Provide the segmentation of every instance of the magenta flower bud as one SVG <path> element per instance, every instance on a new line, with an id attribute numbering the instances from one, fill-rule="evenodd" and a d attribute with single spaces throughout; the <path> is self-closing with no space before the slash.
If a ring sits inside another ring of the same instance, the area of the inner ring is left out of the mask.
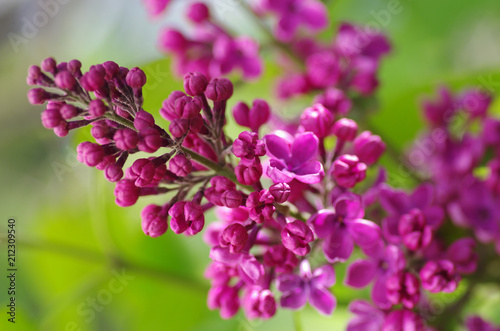
<path id="1" fill-rule="evenodd" d="M 242 158 L 239 163 L 235 170 L 235 174 L 237 178 L 238 182 L 244 185 L 251 185 L 258 182 L 262 175 L 263 171 L 262 166 L 259 159 L 247 160 L 249 159 Z"/>
<path id="2" fill-rule="evenodd" d="M 103 159 L 105 155 L 102 146 L 97 144 L 85 141 L 81 143 L 77 146 L 77 153 L 78 153 L 77 157 L 78 161 L 88 166 L 93 167 L 100 163 Z"/>
<path id="3" fill-rule="evenodd" d="M 210 181 L 211 185 L 217 190 L 215 191 L 222 192 L 228 190 L 235 189 L 236 187 L 235 183 L 234 183 L 228 178 L 224 176 L 214 176 Z"/>
<path id="4" fill-rule="evenodd" d="M 457 287 L 460 279 L 456 272 L 454 265 L 451 261 L 447 260 L 440 260 L 436 261 L 428 261 L 419 272 L 422 283 L 422 287 L 427 290 L 433 293 L 442 292 L 450 293 L 454 291 Z"/>
<path id="5" fill-rule="evenodd" d="M 103 171 L 109 165 L 115 162 L 116 161 L 116 157 L 112 155 L 105 155 L 103 159 L 100 163 L 96 165 L 96 169 Z"/>
<path id="6" fill-rule="evenodd" d="M 132 165 L 129 170 L 130 179 L 135 179 L 135 185 L 138 187 L 146 187 L 152 184 L 155 175 L 156 167 L 151 160 L 145 159 L 137 159 Z"/>
<path id="7" fill-rule="evenodd" d="M 357 123 L 353 120 L 346 118 L 341 118 L 343 119 L 339 119 L 333 126 L 333 130 L 332 128 L 333 133 L 339 140 L 344 141 L 353 141 L 355 138 L 357 133 L 358 127 Z"/>
<path id="8" fill-rule="evenodd" d="M 174 138 L 180 138 L 186 134 L 189 130 L 189 121 L 186 119 L 173 119 L 169 125 L 169 130 L 171 134 Z"/>
<path id="9" fill-rule="evenodd" d="M 389 301 L 390 302 L 395 305 L 402 303 L 404 307 L 410 309 L 414 308 L 420 299 L 420 286 L 418 278 L 414 274 L 407 272 L 401 271 L 397 273 L 390 276 L 386 281 L 386 296 Z"/>
<path id="10" fill-rule="evenodd" d="M 228 100 L 232 96 L 233 92 L 233 85 L 229 79 L 223 78 L 213 78 L 208 85 L 205 92 L 206 97 L 211 100 L 215 102 L 219 102 Z"/>
<path id="11" fill-rule="evenodd" d="M 55 59 L 51 57 L 44 59 L 41 64 L 41 69 L 44 71 L 49 72 L 53 74 L 55 74 L 57 70 L 57 63 Z"/>
<path id="12" fill-rule="evenodd" d="M 198 2 L 191 4 L 188 9 L 187 16 L 190 20 L 196 23 L 201 23 L 208 19 L 209 19 L 210 15 L 208 7 L 203 3 L 199 2 Z"/>
<path id="13" fill-rule="evenodd" d="M 260 99 L 256 99 L 253 103 L 252 108 L 249 108 L 247 104 L 242 102 L 237 103 L 233 108 L 233 115 L 236 121 L 239 125 L 244 126 L 249 128 L 253 131 L 258 131 L 260 127 L 264 124 L 269 120 L 271 111 L 269 106 L 267 102 Z"/>
<path id="14" fill-rule="evenodd" d="M 274 197 L 275 201 L 279 203 L 283 203 L 287 201 L 289 196 L 290 196 L 291 190 L 290 186 L 286 183 L 278 183 L 271 185 L 269 189 L 270 194 Z"/>
<path id="15" fill-rule="evenodd" d="M 63 121 L 61 124 L 53 129 L 55 134 L 59 137 L 64 137 L 68 135 L 69 131 L 69 127 L 67 122 Z"/>
<path id="16" fill-rule="evenodd" d="M 245 246 L 248 240 L 249 235 L 245 227 L 239 223 L 235 223 L 226 227 L 223 231 L 220 236 L 220 245 L 223 247 L 229 247 L 230 253 L 235 254 L 240 252 Z"/>
<path id="17" fill-rule="evenodd" d="M 329 51 L 322 52 L 316 53 L 308 57 L 306 62 L 307 72 L 307 77 L 314 87 L 320 88 L 324 88 L 336 85 L 339 80 L 341 76 L 341 72 L 339 64 L 339 60 L 333 52 Z"/>
<path id="18" fill-rule="evenodd" d="M 30 85 L 37 85 L 38 83 L 38 81 L 42 75 L 42 73 L 40 67 L 35 65 L 33 65 L 28 69 L 27 84 Z"/>
<path id="19" fill-rule="evenodd" d="M 146 84 L 147 78 L 145 74 L 140 68 L 136 67 L 132 68 L 126 75 L 126 81 L 127 85 L 134 89 L 139 89 L 143 87 Z"/>
<path id="20" fill-rule="evenodd" d="M 162 104 L 162 108 L 160 110 L 160 115 L 167 120 L 171 121 L 172 120 L 177 119 L 180 117 L 176 112 L 176 108 L 175 106 L 177 99 L 184 97 L 186 94 L 180 91 L 173 91 L 168 97 L 168 98 L 164 100 Z"/>
<path id="21" fill-rule="evenodd" d="M 233 189 L 234 190 L 228 190 L 223 192 L 220 200 L 222 205 L 229 208 L 236 208 L 240 206 L 242 204 L 243 198 L 242 194 L 238 191 Z"/>
<path id="22" fill-rule="evenodd" d="M 189 43 L 183 35 L 178 31 L 171 29 L 165 29 L 160 32 L 159 41 L 159 47 L 164 51 L 176 53 L 183 53 Z"/>
<path id="23" fill-rule="evenodd" d="M 258 156 L 262 156 L 266 154 L 265 143 L 261 140 L 258 139 L 258 135 L 254 132 L 243 131 L 245 132 L 240 133 L 238 139 L 235 140 L 233 144 L 233 151 L 234 155 L 241 158 L 244 157 L 248 159 L 252 159 Z"/>
<path id="24" fill-rule="evenodd" d="M 153 115 L 143 110 L 139 110 L 141 111 L 138 111 L 134 120 L 134 127 L 138 130 L 140 131 L 146 128 L 154 127 L 155 125 L 155 121 Z"/>
<path id="25" fill-rule="evenodd" d="M 339 157 L 333 164 L 333 168 L 332 175 L 337 184 L 342 187 L 348 188 L 352 188 L 358 183 L 364 180 L 366 176 L 366 171 L 367 167 L 365 163 L 360 162 L 357 156 L 353 155 L 347 155 L 347 154 Z"/>
<path id="26" fill-rule="evenodd" d="M 153 238 L 158 237 L 162 235 L 166 232 L 168 228 L 167 217 L 162 213 L 163 207 L 152 204 L 147 206 L 142 210 L 141 215 L 142 222 L 141 223 L 142 229 L 145 234 Z"/>
<path id="27" fill-rule="evenodd" d="M 207 306 L 212 310 L 216 309 L 220 309 L 220 316 L 224 319 L 228 319 L 234 316 L 238 312 L 240 305 L 238 294 L 238 289 L 234 287 L 230 287 L 226 285 L 216 286 L 211 288 L 208 293 Z"/>
<path id="28" fill-rule="evenodd" d="M 149 153 L 153 153 L 157 151 L 161 147 L 162 143 L 162 139 L 160 133 L 154 128 L 145 128 L 139 131 L 139 138 L 138 147 L 141 151 Z"/>
<path id="29" fill-rule="evenodd" d="M 137 201 L 139 197 L 140 193 L 140 188 L 135 186 L 134 181 L 129 179 L 121 179 L 116 185 L 114 192 L 115 198 L 116 196 L 115 202 L 118 206 L 122 207 L 126 207 L 134 205 Z"/>
<path id="30" fill-rule="evenodd" d="M 125 129 L 121 129 L 117 130 L 113 137 L 113 139 L 117 148 L 124 151 L 128 151 L 133 149 L 136 148 L 139 141 L 139 138 L 136 132 L 130 129 L 126 128 Z"/>
<path id="31" fill-rule="evenodd" d="M 269 248 L 267 252 L 264 255 L 264 262 L 266 266 L 270 267 L 274 267 L 278 273 L 290 273 L 298 266 L 299 262 L 297 256 L 283 246 L 281 245 L 276 245 Z"/>
<path id="32" fill-rule="evenodd" d="M 423 248 L 427 247 L 430 243 L 432 239 L 432 231 L 431 227 L 427 225 L 426 219 L 424 213 L 419 209 L 413 209 L 407 213 L 402 215 L 399 220 L 398 226 L 398 230 L 399 234 L 402 238 L 404 243 L 407 248 L 413 251 Z"/>
<path id="33" fill-rule="evenodd" d="M 82 75 L 81 70 L 82 65 L 80 61 L 75 59 L 70 61 L 69 61 L 67 65 L 67 70 L 72 73 L 75 77 L 79 78 Z"/>
<path id="34" fill-rule="evenodd" d="M 449 247 L 447 251 L 447 256 L 450 261 L 455 265 L 456 270 L 460 273 L 464 274 L 468 274 L 472 273 L 477 270 L 478 254 L 475 252 L 476 248 L 476 243 L 474 239 L 470 238 L 463 238 L 456 241 L 451 245 Z"/>
<path id="35" fill-rule="evenodd" d="M 184 77 L 184 88 L 187 94 L 193 96 L 203 95 L 206 89 L 208 84 L 208 80 L 206 76 L 199 72 L 189 72 Z"/>
<path id="36" fill-rule="evenodd" d="M 120 72 L 120 68 L 118 64 L 112 61 L 107 61 L 102 64 L 102 65 L 105 71 L 107 80 L 108 79 L 112 79 L 117 76 Z"/>
<path id="37" fill-rule="evenodd" d="M 82 87 L 87 91 L 91 92 L 96 91 L 102 88 L 105 84 L 106 83 L 105 78 L 105 72 L 99 70 L 94 68 L 93 70 L 91 67 L 91 70 L 83 75 L 83 76 L 80 80 Z"/>
<path id="38" fill-rule="evenodd" d="M 349 112 L 352 106 L 352 102 L 345 94 L 342 90 L 335 88 L 328 88 L 324 93 L 319 95 L 314 99 L 314 103 L 319 103 L 329 110 L 334 114 L 345 115 Z"/>
<path id="39" fill-rule="evenodd" d="M 169 214 L 172 218 L 170 222 L 170 226 L 173 231 L 177 234 L 184 233 L 189 236 L 194 235 L 201 231 L 204 225 L 204 217 L 202 207 L 190 201 L 181 201 L 176 203 L 175 203 L 169 211 Z"/>
<path id="40" fill-rule="evenodd" d="M 107 180 L 111 182 L 117 182 L 122 179 L 124 174 L 123 171 L 122 167 L 121 167 L 115 163 L 110 163 L 112 164 L 107 165 L 104 171 L 104 175 L 106 179 Z"/>
<path id="41" fill-rule="evenodd" d="M 77 116 L 78 114 L 76 107 L 70 104 L 65 104 L 63 105 L 62 105 L 59 112 L 60 112 L 62 118 L 66 120 L 70 119 Z"/>
<path id="42" fill-rule="evenodd" d="M 196 98 L 192 98 L 187 96 L 182 96 L 184 97 L 177 98 L 175 102 L 175 112 L 177 116 L 186 119 L 191 119 L 197 116 L 200 112 L 202 108 L 202 104 L 200 99 Z"/>
<path id="43" fill-rule="evenodd" d="M 46 110 L 41 113 L 41 118 L 42 124 L 45 128 L 50 129 L 56 128 L 64 122 L 63 118 L 62 118 L 59 110 L 55 108 L 47 108 Z"/>
<path id="44" fill-rule="evenodd" d="M 68 90 L 72 90 L 76 83 L 76 79 L 74 77 L 70 72 L 66 71 L 63 71 L 58 73 L 55 77 L 55 85 L 61 89 Z"/>
<path id="45" fill-rule="evenodd" d="M 28 91 L 28 101 L 33 105 L 37 105 L 45 103 L 50 97 L 50 93 L 49 93 L 42 88 L 35 88 Z"/>
<path id="46" fill-rule="evenodd" d="M 354 141 L 354 150 L 360 161 L 364 163 L 368 166 L 374 164 L 378 160 L 385 150 L 386 146 L 385 144 L 378 135 L 374 135 L 369 131 L 363 131 Z"/>
<path id="47" fill-rule="evenodd" d="M 304 256 L 310 252 L 310 248 L 309 243 L 314 240 L 314 235 L 311 229 L 305 223 L 298 220 L 295 220 L 285 226 L 281 232 L 281 235 L 283 246 L 299 256 Z"/>
<path id="48" fill-rule="evenodd" d="M 328 110 L 321 104 L 316 104 L 312 107 L 306 108 L 302 114 L 300 118 L 300 123 L 305 131 L 310 131 L 314 133 L 319 139 L 324 138 L 330 135 L 334 120 L 332 113 Z"/>
<path id="49" fill-rule="evenodd" d="M 273 294 L 269 289 L 262 289 L 255 287 L 248 290 L 245 295 L 243 299 L 242 306 L 248 319 L 254 319 L 259 318 L 264 319 L 268 319 L 274 316 L 277 308 L 277 304 Z"/>
<path id="50" fill-rule="evenodd" d="M 105 115 L 103 114 L 107 111 L 107 107 L 102 100 L 98 99 L 93 99 L 89 104 L 89 106 L 88 111 L 91 118 L 95 118 Z"/>
<path id="51" fill-rule="evenodd" d="M 192 169 L 192 164 L 191 162 L 185 155 L 181 154 L 176 154 L 169 162 L 169 170 L 176 175 L 180 177 L 184 177 L 191 173 Z"/>

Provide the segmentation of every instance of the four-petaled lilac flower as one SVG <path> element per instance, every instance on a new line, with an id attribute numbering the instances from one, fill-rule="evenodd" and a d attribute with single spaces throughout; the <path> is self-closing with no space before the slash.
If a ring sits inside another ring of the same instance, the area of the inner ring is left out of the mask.
<path id="1" fill-rule="evenodd" d="M 435 201 L 434 187 L 430 184 L 422 184 L 415 189 L 413 193 L 409 194 L 401 190 L 396 190 L 384 185 L 380 191 L 380 202 L 383 208 L 387 211 L 388 215 L 382 222 L 382 228 L 384 233 L 384 237 L 391 243 L 396 244 L 403 242 L 411 249 L 417 249 L 428 245 L 432 237 L 430 230 L 434 231 L 439 228 L 444 218 L 444 211 L 440 206 L 434 205 Z"/>
<path id="2" fill-rule="evenodd" d="M 338 197 L 334 204 L 334 210 L 321 210 L 312 216 L 308 221 L 319 239 L 324 239 L 323 248 L 327 260 L 332 263 L 346 261 L 350 256 L 354 247 L 354 243 L 363 248 L 367 248 L 375 246 L 379 241 L 381 236 L 379 227 L 373 222 L 363 219 L 364 211 L 360 197 L 351 193 L 345 193 Z"/>
<path id="3" fill-rule="evenodd" d="M 295 179 L 304 183 L 312 184 L 320 182 L 324 176 L 324 172 L 322 164 L 315 159 L 318 149 L 319 139 L 311 132 L 306 132 L 298 134 L 294 137 L 284 131 L 278 130 L 271 134 L 264 136 L 268 153 L 271 158 L 267 171 L 267 175 L 274 181 L 288 183 Z"/>
<path id="4" fill-rule="evenodd" d="M 317 311 L 324 315 L 331 315 L 336 306 L 336 299 L 328 289 L 335 284 L 335 276 L 334 269 L 329 265 L 325 265 L 316 269 L 312 272 L 308 259 L 301 262 L 299 275 L 292 273 L 279 275 L 277 279 L 277 287 L 279 291 L 283 292 L 280 302 L 282 307 L 293 309 L 298 309 L 304 306 L 308 301 Z"/>
<path id="5" fill-rule="evenodd" d="M 391 303 L 388 299 L 386 293 L 386 284 L 387 278 L 396 273 L 403 271 L 406 266 L 406 261 L 403 252 L 399 247 L 392 245 L 385 246 L 381 240 L 377 245 L 368 249 L 363 250 L 369 259 L 357 259 L 348 266 L 345 282 L 347 285 L 356 288 L 363 288 L 373 281 L 374 283 L 371 292 L 371 297 L 374 303 L 382 309 L 387 309 L 391 307 Z"/>

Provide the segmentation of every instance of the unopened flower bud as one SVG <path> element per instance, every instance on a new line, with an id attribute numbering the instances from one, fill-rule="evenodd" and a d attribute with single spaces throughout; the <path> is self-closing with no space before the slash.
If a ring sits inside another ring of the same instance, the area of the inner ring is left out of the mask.
<path id="1" fill-rule="evenodd" d="M 173 173 L 180 177 L 184 177 L 191 173 L 192 169 L 192 165 L 191 161 L 184 155 L 182 154 L 178 154 L 172 158 L 169 163 L 169 170 Z"/>
<path id="2" fill-rule="evenodd" d="M 223 229 L 225 230 L 221 233 L 220 240 L 220 245 L 223 247 L 229 247 L 229 251 L 234 254 L 239 253 L 245 246 L 248 240 L 249 235 L 245 227 L 239 223 L 234 223 Z"/>
<path id="3" fill-rule="evenodd" d="M 337 136 L 338 139 L 342 141 L 351 141 L 355 138 L 357 133 L 358 127 L 357 123 L 353 120 L 346 118 L 342 118 L 337 121 L 333 126 L 333 132 L 335 136 Z"/>
<path id="4" fill-rule="evenodd" d="M 278 183 L 271 185 L 269 189 L 270 194 L 274 197 L 275 201 L 279 203 L 283 203 L 287 201 L 289 196 L 290 196 L 291 190 L 290 186 L 286 183 Z"/>
<path id="5" fill-rule="evenodd" d="M 219 102 L 228 100 L 232 96 L 233 92 L 233 85 L 229 79 L 223 78 L 213 78 L 208 85 L 205 92 L 206 97 L 211 100 L 215 102 Z"/>
<path id="6" fill-rule="evenodd" d="M 332 173 L 333 177 L 339 186 L 347 188 L 352 188 L 359 182 L 365 180 L 367 165 L 359 161 L 358 157 L 354 155 L 341 155 L 333 164 L 333 169 Z"/>
<path id="7" fill-rule="evenodd" d="M 140 68 L 136 67 L 134 67 L 127 73 L 126 80 L 127 85 L 134 89 L 139 89 L 143 87 L 146 84 L 147 78 L 145 74 Z"/>
<path id="8" fill-rule="evenodd" d="M 167 217 L 162 212 L 162 207 L 155 205 L 148 205 L 142 210 L 141 215 L 142 220 L 141 225 L 144 233 L 149 236 L 153 238 L 158 237 L 162 235 L 166 232 L 168 228 Z"/>
<path id="9" fill-rule="evenodd" d="M 187 94 L 192 96 L 196 96 L 201 95 L 205 92 L 206 89 L 208 84 L 208 80 L 206 76 L 204 74 L 197 72 L 193 72 L 195 73 L 187 73 L 184 77 L 184 88 Z"/>

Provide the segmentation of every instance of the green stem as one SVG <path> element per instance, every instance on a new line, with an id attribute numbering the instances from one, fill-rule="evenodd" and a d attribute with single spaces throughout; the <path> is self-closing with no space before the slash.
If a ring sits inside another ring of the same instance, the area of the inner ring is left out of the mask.
<path id="1" fill-rule="evenodd" d="M 295 311 L 291 314 L 293 314 L 293 318 L 294 326 L 295 331 L 302 331 L 302 325 L 300 316 L 300 312 L 299 311 Z"/>
<path id="2" fill-rule="evenodd" d="M 126 127 L 135 131 L 137 131 L 131 121 L 124 118 L 113 113 L 107 113 L 106 116 L 106 118 L 110 120 L 125 126 Z"/>

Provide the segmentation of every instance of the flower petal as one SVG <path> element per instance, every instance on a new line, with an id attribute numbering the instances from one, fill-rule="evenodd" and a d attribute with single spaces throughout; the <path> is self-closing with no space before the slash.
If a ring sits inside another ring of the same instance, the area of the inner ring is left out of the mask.
<path id="1" fill-rule="evenodd" d="M 311 287 L 309 300 L 311 305 L 320 313 L 327 316 L 331 315 L 336 306 L 336 299 L 331 292 L 324 288 Z"/>
<path id="2" fill-rule="evenodd" d="M 290 273 L 286 273 L 288 274 L 283 274 L 278 277 L 277 280 L 277 289 L 281 292 L 289 292 L 294 290 L 298 287 L 302 286 L 303 281 L 301 277 L 296 274 Z"/>
<path id="3" fill-rule="evenodd" d="M 347 260 L 350 256 L 353 250 L 354 245 L 353 241 L 344 228 L 339 228 L 326 238 L 323 244 L 323 248 L 325 255 L 326 259 L 331 263 L 338 262 L 343 262 Z"/>
<path id="4" fill-rule="evenodd" d="M 315 157 L 318 150 L 319 140 L 314 133 L 310 132 L 305 132 L 295 136 L 295 139 L 291 147 L 291 158 L 289 164 L 293 170 L 297 168 L 311 160 Z"/>
<path id="5" fill-rule="evenodd" d="M 373 286 L 371 293 L 371 296 L 373 301 L 376 305 L 382 309 L 387 309 L 391 307 L 392 305 L 388 300 L 386 296 L 386 282 L 387 278 L 384 274 L 384 276 L 379 277 Z"/>
<path id="6" fill-rule="evenodd" d="M 212 260 L 225 264 L 225 265 L 234 266 L 238 263 L 241 257 L 241 254 L 233 254 L 229 252 L 229 248 L 227 247 L 214 246 L 211 250 L 209 256 Z"/>
<path id="7" fill-rule="evenodd" d="M 266 171 L 266 175 L 270 178 L 276 183 L 287 183 L 291 182 L 294 178 L 294 174 L 291 173 L 283 167 L 283 163 L 279 160 L 275 159 L 271 159 Z"/>
<path id="8" fill-rule="evenodd" d="M 307 294 L 303 287 L 297 287 L 295 290 L 287 293 L 282 296 L 280 302 L 282 307 L 287 308 L 294 309 L 298 309 L 302 307 L 306 304 L 307 300 Z"/>
<path id="9" fill-rule="evenodd" d="M 290 149 L 293 141 L 293 138 L 287 131 L 277 130 L 272 133 L 265 136 L 264 138 L 268 152 L 272 157 L 283 160 L 288 163 L 291 157 Z"/>
<path id="10" fill-rule="evenodd" d="M 359 219 L 347 222 L 346 222 L 349 233 L 355 243 L 361 247 L 371 247 L 377 244 L 381 237 L 381 231 L 378 225 L 370 221 L 362 219 Z"/>
<path id="11" fill-rule="evenodd" d="M 377 270 L 377 267 L 375 263 L 369 260 L 360 260 L 355 261 L 348 267 L 345 282 L 349 286 L 357 288 L 362 288 L 368 285 L 374 277 Z"/>
<path id="12" fill-rule="evenodd" d="M 309 184 L 314 184 L 320 182 L 324 176 L 324 172 L 322 164 L 318 161 L 311 161 L 302 165 L 294 170 L 295 177 L 298 181 Z"/>
<path id="13" fill-rule="evenodd" d="M 334 285 L 336 280 L 335 273 L 335 272 L 332 266 L 328 265 L 324 265 L 324 266 L 318 268 L 314 270 L 313 275 L 313 277 L 311 281 L 312 284 L 319 285 L 326 287 L 330 287 Z"/>

